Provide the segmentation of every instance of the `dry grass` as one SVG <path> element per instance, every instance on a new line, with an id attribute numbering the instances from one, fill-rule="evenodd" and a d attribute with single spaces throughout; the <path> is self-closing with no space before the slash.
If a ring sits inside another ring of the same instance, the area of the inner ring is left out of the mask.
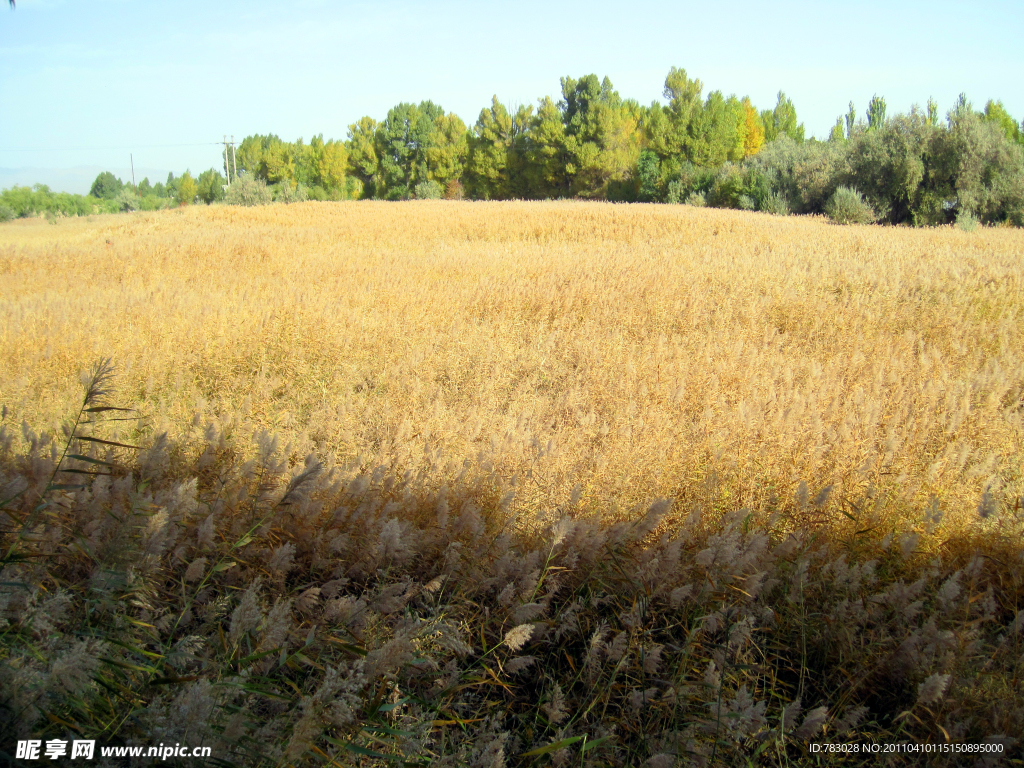
<path id="1" fill-rule="evenodd" d="M 673 206 L 623 206 L 571 203 L 318 204 L 244 209 L 218 207 L 0 227 L 0 266 L 5 286 L 0 307 L 0 397 L 14 422 L 52 430 L 77 399 L 79 371 L 98 355 L 111 355 L 123 365 L 122 395 L 147 414 L 156 430 L 186 436 L 193 420 L 231 419 L 246 433 L 267 427 L 294 443 L 298 456 L 312 446 L 346 460 L 428 472 L 437 483 L 454 482 L 466 459 L 494 469 L 494 494 L 516 490 L 514 506 L 532 514 L 566 504 L 578 483 L 582 508 L 629 510 L 659 497 L 720 507 L 763 506 L 772 493 L 789 501 L 803 480 L 812 494 L 831 484 L 833 509 L 873 484 L 894 510 L 920 507 L 934 494 L 956 519 L 971 518 L 985 489 L 1010 502 L 1021 495 L 1022 271 L 1023 234 L 1005 228 L 975 232 L 832 226 L 822 221 Z"/>
<path id="2" fill-rule="evenodd" d="M 1021 543 L 1021 233 L 1013 230 L 901 230 L 675 206 L 419 202 L 207 208 L 0 227 L 0 402 L 9 408 L 0 432 L 0 490 L 20 491 L 0 521 L 0 758 L 10 738 L 84 736 L 112 744 L 201 743 L 238 765 L 546 765 L 819 765 L 807 742 L 999 743 L 1017 761 L 1024 720 L 1024 553 Z M 116 404 L 138 407 L 147 421 L 74 426 L 51 433 L 83 407 L 79 371 L 105 354 L 121 362 Z M 921 765 L 973 764 L 976 757 L 934 751 L 913 757 Z M 82 437 L 91 434 L 147 446 L 137 457 Z M 845 764 L 903 765 L 907 755 L 854 755 Z M 68 469 L 103 471 L 78 489 L 51 486 L 82 478 Z"/>

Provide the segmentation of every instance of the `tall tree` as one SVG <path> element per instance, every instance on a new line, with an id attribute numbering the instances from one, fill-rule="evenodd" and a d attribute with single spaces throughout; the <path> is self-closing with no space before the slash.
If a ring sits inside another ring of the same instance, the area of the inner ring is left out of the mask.
<path id="1" fill-rule="evenodd" d="M 390 109 L 386 119 L 378 126 L 375 141 L 384 195 L 391 199 L 405 199 L 411 197 L 417 183 L 428 180 L 427 149 L 432 146 L 435 132 L 435 120 L 444 113 L 441 107 L 428 100 L 418 104 L 402 103 Z"/>
<path id="2" fill-rule="evenodd" d="M 347 143 L 349 170 L 362 186 L 362 196 L 374 198 L 383 194 L 383 181 L 380 174 L 380 165 L 377 151 L 376 136 L 378 125 L 373 118 L 365 116 L 356 123 L 349 126 Z"/>
<path id="3" fill-rule="evenodd" d="M 668 101 L 667 111 L 668 124 L 665 128 L 664 137 L 661 141 L 662 146 L 656 150 L 664 157 L 675 155 L 689 155 L 693 125 L 700 117 L 704 107 L 702 98 L 703 84 L 699 79 L 690 79 L 685 70 L 672 67 L 666 78 L 664 88 L 664 96 Z"/>
<path id="4" fill-rule="evenodd" d="M 206 205 L 223 199 L 225 195 L 224 186 L 226 182 L 225 178 L 216 170 L 211 168 L 201 173 L 196 182 L 196 194 Z"/>
<path id="5" fill-rule="evenodd" d="M 777 97 L 777 104 L 773 110 L 763 110 L 761 115 L 765 125 L 765 138 L 768 143 L 783 135 L 788 136 L 798 143 L 802 143 L 804 139 L 804 125 L 797 122 L 797 113 L 792 101 L 785 96 L 784 92 L 780 91 Z"/>
<path id="6" fill-rule="evenodd" d="M 845 117 L 846 137 L 847 139 L 852 138 L 856 124 L 856 110 L 852 100 L 849 104 L 848 111 Z"/>
<path id="7" fill-rule="evenodd" d="M 91 187 L 89 194 L 94 197 L 104 199 L 114 199 L 125 185 L 108 170 L 99 174 L 94 181 Z"/>
<path id="8" fill-rule="evenodd" d="M 569 160 L 565 170 L 571 179 L 571 191 L 581 197 L 602 198 L 607 197 L 609 182 L 622 182 L 633 174 L 640 154 L 641 136 L 639 128 L 641 109 L 635 101 L 623 101 L 607 76 L 600 82 L 592 73 L 578 80 L 568 77 L 561 79 L 563 100 L 559 103 L 565 127 L 565 145 Z"/>
<path id="9" fill-rule="evenodd" d="M 713 91 L 708 96 L 701 108 L 695 112 L 687 133 L 686 150 L 687 157 L 696 165 L 708 167 L 719 166 L 726 162 L 740 160 L 744 155 L 746 116 L 741 102 L 734 95 L 726 99 L 720 91 Z"/>
<path id="10" fill-rule="evenodd" d="M 191 205 L 196 197 L 198 192 L 197 184 L 187 169 L 178 181 L 177 196 L 178 204 L 184 206 Z"/>
<path id="11" fill-rule="evenodd" d="M 530 121 L 524 175 L 528 196 L 539 199 L 567 197 L 570 193 L 569 177 L 566 172 L 569 158 L 565 142 L 565 128 L 560 110 L 554 101 L 548 96 L 539 100 L 539 105 L 536 113 Z"/>
<path id="12" fill-rule="evenodd" d="M 1011 117 L 1004 107 L 1001 101 L 994 101 L 990 100 L 986 104 L 984 111 L 984 119 L 988 122 L 998 125 L 1010 141 L 1017 143 L 1024 143 L 1024 137 L 1018 124 L 1015 119 Z"/>
<path id="13" fill-rule="evenodd" d="M 765 129 L 763 121 L 758 112 L 753 106 L 749 97 L 744 97 L 741 103 L 744 111 L 744 121 L 745 125 L 743 145 L 743 157 L 749 157 L 758 153 L 761 149 L 765 141 Z"/>
<path id="14" fill-rule="evenodd" d="M 443 187 L 451 182 L 461 180 L 466 163 L 469 149 L 468 133 L 465 123 L 454 113 L 440 114 L 435 118 L 432 138 L 426 149 L 425 156 L 427 175 L 428 179 L 437 182 Z"/>
<path id="15" fill-rule="evenodd" d="M 469 144 L 469 156 L 467 172 L 467 185 L 471 195 L 484 199 L 506 199 L 522 191 L 522 182 L 519 176 L 523 163 L 524 139 L 532 112 L 532 106 L 521 107 L 514 115 L 494 95 L 490 108 L 483 108 L 473 129 L 473 137 Z"/>
<path id="16" fill-rule="evenodd" d="M 885 125 L 886 121 L 886 103 L 884 98 L 880 97 L 876 94 L 872 98 L 869 103 L 867 111 L 867 129 L 870 131 L 879 129 Z"/>

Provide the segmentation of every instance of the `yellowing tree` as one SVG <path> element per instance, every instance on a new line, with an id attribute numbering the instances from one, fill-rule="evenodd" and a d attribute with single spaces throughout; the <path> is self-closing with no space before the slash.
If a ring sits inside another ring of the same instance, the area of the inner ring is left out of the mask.
<path id="1" fill-rule="evenodd" d="M 292 149 L 289 145 L 279 139 L 275 136 L 266 148 L 263 157 L 266 170 L 266 178 L 268 182 L 275 183 L 294 180 L 296 167 Z"/>
<path id="2" fill-rule="evenodd" d="M 198 186 L 188 170 L 179 178 L 178 187 L 178 195 L 177 197 L 179 204 L 183 206 L 192 204 L 198 192 Z"/>
<path id="3" fill-rule="evenodd" d="M 336 190 L 344 187 L 345 183 L 348 164 L 348 151 L 343 142 L 333 140 L 323 143 L 321 137 L 316 168 L 319 183 L 325 190 Z"/>
<path id="4" fill-rule="evenodd" d="M 745 133 L 743 150 L 744 158 L 757 154 L 763 146 L 765 141 L 765 132 L 763 120 L 750 101 L 749 97 L 744 97 L 742 101 L 744 112 Z"/>

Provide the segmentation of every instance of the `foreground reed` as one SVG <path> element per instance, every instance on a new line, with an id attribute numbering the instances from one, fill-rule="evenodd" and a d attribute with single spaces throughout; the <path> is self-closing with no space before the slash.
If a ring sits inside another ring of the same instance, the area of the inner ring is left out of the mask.
<path id="1" fill-rule="evenodd" d="M 199 442 L 178 444 L 161 437 L 141 453 L 89 439 L 69 461 L 50 437 L 25 430 L 29 451 L 15 454 L 6 424 L 0 430 L 0 480 L 18 495 L 4 507 L 8 522 L 0 531 L 7 556 L 0 595 L 0 748 L 7 751 L 17 738 L 93 738 L 104 744 L 176 743 L 211 746 L 213 765 L 289 765 L 812 765 L 811 743 L 987 744 L 988 754 L 914 754 L 919 765 L 987 764 L 1022 756 L 1017 738 L 1024 730 L 1024 549 L 1021 510 L 1000 510 L 967 534 L 942 535 L 937 505 L 925 508 L 914 526 L 886 533 L 846 518 L 796 526 L 827 499 L 803 491 L 772 506 L 717 514 L 699 505 L 670 514 L 670 502 L 660 500 L 614 524 L 593 516 L 572 499 L 540 526 L 521 527 L 507 509 L 473 503 L 489 468 L 469 467 L 460 483 L 438 489 L 414 473 L 321 462 L 314 454 L 292 466 L 289 447 L 267 434 L 258 436 L 254 457 L 215 423 Z M 108 469 L 79 488 L 55 487 L 50 477 L 83 462 Z M 852 754 L 829 764 L 907 765 L 908 754 Z M 869 493 L 858 502 L 865 515 L 878 500 Z"/>

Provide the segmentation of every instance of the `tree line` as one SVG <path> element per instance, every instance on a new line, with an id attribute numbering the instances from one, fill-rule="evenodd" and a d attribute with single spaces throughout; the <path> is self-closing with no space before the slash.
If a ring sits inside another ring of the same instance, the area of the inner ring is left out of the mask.
<path id="1" fill-rule="evenodd" d="M 562 77 L 560 100 L 544 97 L 534 105 L 503 104 L 496 95 L 471 127 L 433 101 L 396 104 L 381 121 L 367 115 L 348 127 L 346 140 L 285 141 L 273 134 L 247 136 L 232 159 L 241 176 L 230 183 L 214 168 L 193 179 L 190 174 L 148 187 L 148 180 L 131 190 L 107 173 L 93 185 L 92 196 L 125 210 L 160 207 L 165 201 L 256 204 L 273 200 L 416 199 L 444 198 L 485 200 L 578 198 L 630 202 L 657 202 L 737 208 L 775 213 L 825 213 L 837 220 L 926 225 L 1007 222 L 1024 226 L 1024 131 L 998 100 L 976 111 L 964 96 L 942 118 L 934 101 L 903 114 L 888 115 L 884 98 L 874 97 L 861 117 L 852 102 L 825 140 L 807 139 L 793 102 L 780 91 L 773 109 L 757 109 L 748 99 L 713 91 L 705 95 L 702 82 L 673 67 L 664 81 L 664 100 L 646 106 L 620 95 L 606 76 Z"/>
<path id="2" fill-rule="evenodd" d="M 0 193 L 0 221 L 42 215 L 52 218 L 59 216 L 80 216 L 101 213 L 129 212 L 139 210 L 158 210 L 168 207 L 198 203 L 214 203 L 225 199 L 226 178 L 216 170 L 211 169 L 194 178 L 188 170 L 178 178 L 169 172 L 166 182 L 152 184 L 147 177 L 136 185 L 122 181 L 108 171 L 100 173 L 94 181 L 87 195 L 55 192 L 45 185 L 15 186 Z"/>

